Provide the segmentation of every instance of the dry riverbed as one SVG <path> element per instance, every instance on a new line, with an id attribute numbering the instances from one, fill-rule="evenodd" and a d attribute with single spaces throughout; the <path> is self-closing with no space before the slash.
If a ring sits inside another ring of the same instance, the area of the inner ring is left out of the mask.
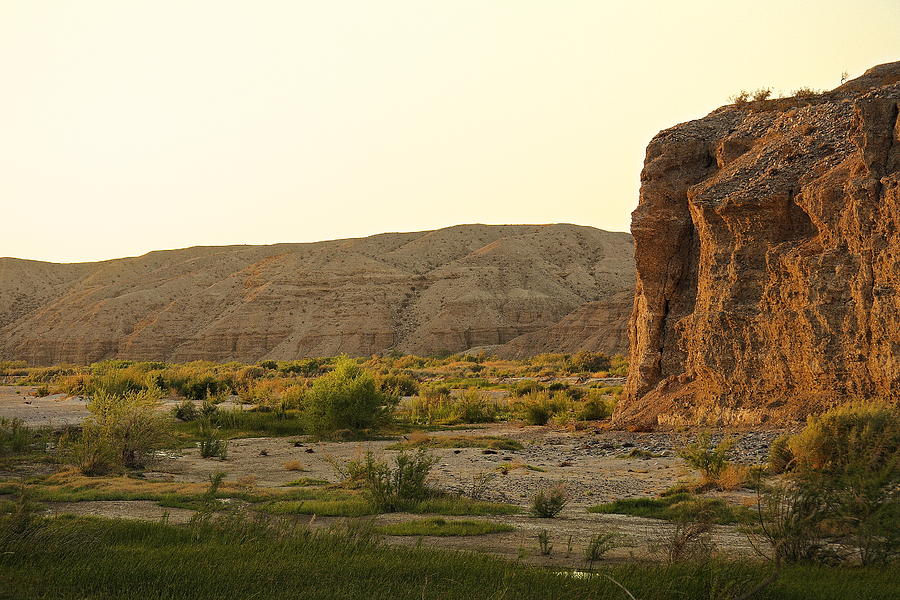
<path id="1" fill-rule="evenodd" d="M 576 568 L 582 565 L 584 550 L 591 536 L 611 530 L 623 534 L 625 545 L 608 553 L 612 560 L 653 557 L 649 550 L 672 530 L 672 523 L 638 517 L 589 513 L 586 507 L 618 499 L 654 496 L 692 476 L 675 452 L 685 441 L 681 434 L 592 430 L 570 431 L 503 423 L 461 430 L 428 433 L 431 438 L 493 436 L 514 440 L 523 446 L 517 450 L 488 450 L 480 448 L 434 448 L 430 450 L 439 460 L 432 472 L 432 484 L 438 489 L 461 494 L 470 494 L 477 474 L 496 473 L 483 492 L 483 499 L 527 507 L 535 490 L 563 482 L 572 499 L 556 519 L 538 519 L 525 514 L 469 517 L 440 517 L 445 519 L 490 520 L 513 526 L 514 531 L 476 536 L 442 537 L 390 536 L 388 541 L 397 544 L 423 544 L 447 548 L 482 551 L 544 565 Z M 226 460 L 200 458 L 197 448 L 165 452 L 143 476 L 147 481 L 207 484 L 210 473 L 225 472 L 227 479 L 258 490 L 287 489 L 285 485 L 302 477 L 336 483 L 342 478 L 334 467 L 370 452 L 389 459 L 399 451 L 388 448 L 401 440 L 353 442 L 318 442 L 299 437 L 233 439 L 230 443 Z M 25 387 L 1 386 L 0 391 L 0 417 L 21 417 L 32 426 L 74 424 L 87 415 L 83 399 L 32 398 Z M 190 509 L 161 507 L 154 501 L 86 501 L 74 503 L 48 503 L 49 512 L 146 519 L 168 518 L 172 522 L 186 522 L 194 513 Z M 735 460 L 748 464 L 762 462 L 777 431 L 742 431 L 733 433 L 741 439 L 734 451 Z M 753 556 L 753 549 L 736 526 L 715 526 L 714 536 L 719 551 L 728 555 Z M 372 517 L 379 525 L 423 518 L 419 515 L 397 513 Z M 546 529 L 553 548 L 550 556 L 540 555 L 537 536 Z M 756 497 L 750 491 L 727 494 L 729 501 L 750 505 Z M 314 527 L 329 527 L 341 519 L 318 517 L 311 520 Z M 309 516 L 286 516 L 308 523 Z M 409 440 L 422 439 L 411 433 Z"/>

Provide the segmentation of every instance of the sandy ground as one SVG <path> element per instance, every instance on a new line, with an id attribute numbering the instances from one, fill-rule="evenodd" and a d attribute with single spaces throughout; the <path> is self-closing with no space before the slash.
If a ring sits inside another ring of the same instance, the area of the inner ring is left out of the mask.
<path id="1" fill-rule="evenodd" d="M 421 538 L 423 544 L 447 548 L 482 551 L 547 566 L 583 567 L 583 551 L 592 535 L 611 530 L 625 535 L 627 546 L 609 552 L 610 558 L 624 560 L 649 557 L 648 547 L 664 538 L 673 526 L 667 522 L 628 516 L 589 514 L 585 507 L 620 498 L 654 496 L 691 476 L 674 451 L 684 440 L 671 433 L 633 433 L 617 431 L 568 431 L 504 423 L 464 430 L 429 433 L 433 436 L 500 436 L 521 442 L 523 450 L 487 452 L 480 448 L 431 449 L 439 461 L 433 471 L 432 484 L 440 489 L 469 495 L 477 473 L 496 473 L 483 495 L 484 499 L 511 503 L 526 507 L 535 490 L 562 482 L 572 499 L 557 519 L 542 519 L 521 515 L 470 518 L 495 520 L 515 526 L 514 532 L 478 536 Z M 228 479 L 263 488 L 279 487 L 302 477 L 338 482 L 341 478 L 332 463 L 342 464 L 369 451 L 388 459 L 398 452 L 387 448 L 398 440 L 355 442 L 315 442 L 299 436 L 279 438 L 255 438 L 231 440 L 226 460 L 203 459 L 196 448 L 162 453 L 145 475 L 149 480 L 205 483 L 212 472 L 224 471 Z M 28 395 L 30 389 L 0 385 L 0 417 L 19 417 L 32 426 L 75 424 L 87 414 L 83 399 L 58 396 L 37 399 Z M 191 510 L 164 508 L 151 501 L 93 501 L 76 503 L 53 503 L 48 506 L 50 513 L 70 513 L 156 520 L 166 517 L 172 522 L 185 522 L 194 514 Z M 753 463 L 763 459 L 769 443 L 779 432 L 743 431 L 736 452 L 738 460 Z M 754 550 L 736 526 L 715 527 L 715 540 L 721 553 L 753 557 Z M 550 557 L 539 555 L 537 535 L 547 529 L 554 549 Z M 381 524 L 423 517 L 399 513 L 374 517 Z M 390 544 L 417 544 L 419 537 L 388 537 Z M 319 517 L 313 520 L 313 527 L 327 527 L 339 519 Z M 636 449 L 654 453 L 653 459 L 627 456 Z M 736 493 L 731 499 L 749 504 L 753 495 Z M 303 471 L 287 470 L 285 464 L 299 461 Z M 296 516 L 297 521 L 310 521 L 308 516 Z M 500 474 L 503 465 L 510 467 L 506 475 Z M 527 469 L 519 465 L 530 465 L 540 470 Z"/>

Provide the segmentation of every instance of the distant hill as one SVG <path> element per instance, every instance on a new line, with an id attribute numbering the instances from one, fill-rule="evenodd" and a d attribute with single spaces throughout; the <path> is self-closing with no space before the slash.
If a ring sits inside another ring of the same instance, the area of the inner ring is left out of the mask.
<path id="1" fill-rule="evenodd" d="M 302 244 L 207 247 L 152 252 L 143 256 L 90 263 L 58 264 L 8 258 L 0 259 L 0 357 L 27 360 L 30 364 L 85 363 L 108 358 L 178 361 L 198 359 L 252 361 L 338 354 L 365 355 L 393 350 L 424 355 L 487 347 L 499 355 L 518 356 L 551 351 L 601 350 L 612 353 L 627 353 L 627 317 L 631 310 L 634 272 L 632 237 L 627 233 L 606 232 L 589 227 L 564 225 L 463 225 L 427 232 L 381 234 L 369 237 Z"/>

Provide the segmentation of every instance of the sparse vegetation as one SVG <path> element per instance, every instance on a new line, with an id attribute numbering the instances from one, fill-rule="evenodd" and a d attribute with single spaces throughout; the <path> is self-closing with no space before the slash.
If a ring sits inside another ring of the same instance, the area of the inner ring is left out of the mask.
<path id="1" fill-rule="evenodd" d="M 564 485 L 558 484 L 548 488 L 537 491 L 531 500 L 531 511 L 532 515 L 542 518 L 555 518 L 569 502 L 570 497 Z"/>
<path id="2" fill-rule="evenodd" d="M 92 414 L 84 421 L 80 434 L 67 433 L 60 441 L 65 456 L 85 474 L 103 474 L 126 468 L 142 468 L 154 451 L 166 447 L 171 441 L 171 425 L 165 414 L 159 410 L 158 392 L 148 389 L 135 392 L 127 391 L 120 396 L 105 392 L 97 392 L 87 406 Z"/>
<path id="3" fill-rule="evenodd" d="M 729 467 L 728 454 L 737 440 L 724 435 L 717 444 L 713 445 L 711 435 L 707 433 L 699 434 L 695 441 L 686 445 L 678 451 L 678 455 L 692 468 L 701 472 L 701 486 L 721 487 L 720 478 L 725 470 Z M 733 474 L 729 480 L 734 481 Z"/>
<path id="4" fill-rule="evenodd" d="M 377 528 L 377 532 L 384 535 L 401 536 L 471 536 L 513 531 L 515 527 L 490 521 L 454 520 L 450 521 L 440 518 L 429 518 L 385 525 Z"/>
<path id="5" fill-rule="evenodd" d="M 435 493 L 427 485 L 428 475 L 438 460 L 422 448 L 411 454 L 402 452 L 395 457 L 393 466 L 383 461 L 377 460 L 371 452 L 367 453 L 362 465 L 362 475 L 365 493 L 372 505 L 380 512 L 395 512 L 420 502 Z"/>
<path id="6" fill-rule="evenodd" d="M 393 445 L 386 448 L 400 450 L 420 448 L 479 448 L 512 451 L 523 450 L 522 444 L 509 438 L 493 436 L 430 436 L 419 432 L 409 435 L 407 440 Z"/>
<path id="7" fill-rule="evenodd" d="M 703 498 L 684 492 L 678 492 L 673 494 L 665 495 L 655 498 L 634 498 L 620 499 L 613 502 L 590 507 L 589 512 L 608 514 L 621 514 L 674 521 L 679 520 L 683 515 L 701 511 L 710 515 L 710 522 L 717 524 L 750 523 L 752 516 L 747 507 L 731 505 L 721 499 Z"/>

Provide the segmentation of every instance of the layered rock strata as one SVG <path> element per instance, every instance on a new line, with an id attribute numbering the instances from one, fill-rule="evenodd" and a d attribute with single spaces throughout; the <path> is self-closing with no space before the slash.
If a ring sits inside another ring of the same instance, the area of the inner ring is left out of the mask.
<path id="1" fill-rule="evenodd" d="M 746 424 L 793 419 L 854 398 L 900 399 L 900 62 L 878 66 L 829 93 L 725 106 L 705 117 L 658 133 L 647 149 L 639 202 L 632 219 L 637 276 L 635 300 L 629 328 L 631 367 L 626 392 L 616 416 L 618 424 L 642 427 L 688 423 Z"/>

